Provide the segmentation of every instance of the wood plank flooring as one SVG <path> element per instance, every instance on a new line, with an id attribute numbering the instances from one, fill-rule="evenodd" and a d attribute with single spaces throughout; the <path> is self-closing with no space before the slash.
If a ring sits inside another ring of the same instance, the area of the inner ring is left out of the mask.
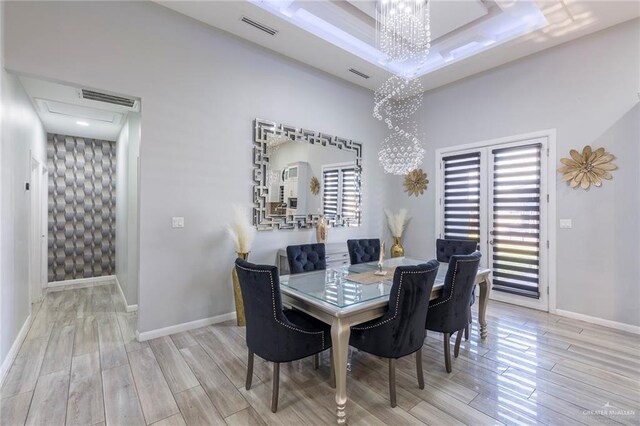
<path id="1" fill-rule="evenodd" d="M 281 366 L 279 412 L 271 414 L 271 364 L 256 358 L 252 390 L 245 390 L 246 352 L 243 329 L 229 322 L 140 343 L 135 340 L 136 314 L 126 312 L 115 284 L 107 284 L 49 292 L 42 303 L 33 306 L 33 324 L 0 390 L 0 424 L 4 426 L 25 425 L 223 425 L 267 425 L 334 424 L 334 391 L 329 385 L 329 353 L 322 354 L 320 370 L 313 370 L 311 358 Z M 423 350 L 425 389 L 418 389 L 413 356 L 397 360 L 398 407 L 389 407 L 387 361 L 353 350 L 348 381 L 348 423 L 352 425 L 416 424 L 443 425 L 536 424 L 559 425 L 640 424 L 640 336 L 558 316 L 492 301 L 488 310 L 489 338 L 481 342 L 475 320 L 470 340 L 462 344 L 460 355 L 454 362 L 451 375 L 444 371 L 442 334 L 428 333 Z"/>

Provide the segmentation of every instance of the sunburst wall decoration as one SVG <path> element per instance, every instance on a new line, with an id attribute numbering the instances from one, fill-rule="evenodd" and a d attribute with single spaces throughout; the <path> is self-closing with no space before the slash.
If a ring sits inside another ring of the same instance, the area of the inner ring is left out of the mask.
<path id="1" fill-rule="evenodd" d="M 408 173 L 405 178 L 404 181 L 405 192 L 410 196 L 415 195 L 416 197 L 423 194 L 427 187 L 429 181 L 425 172 L 421 169 L 415 169 Z"/>
<path id="2" fill-rule="evenodd" d="M 310 189 L 312 194 L 315 195 L 319 194 L 320 188 L 320 184 L 318 179 L 315 176 L 311 178 L 310 183 Z"/>
<path id="3" fill-rule="evenodd" d="M 579 186 L 583 189 L 587 190 L 592 184 L 597 187 L 602 186 L 602 180 L 611 180 L 614 176 L 609 172 L 619 168 L 610 162 L 615 158 L 612 154 L 606 153 L 604 148 L 599 148 L 593 151 L 590 145 L 586 145 L 581 153 L 574 149 L 570 150 L 570 158 L 561 158 L 560 161 L 564 166 L 556 170 L 564 175 L 561 179 L 568 182 L 571 188 L 576 188 Z"/>

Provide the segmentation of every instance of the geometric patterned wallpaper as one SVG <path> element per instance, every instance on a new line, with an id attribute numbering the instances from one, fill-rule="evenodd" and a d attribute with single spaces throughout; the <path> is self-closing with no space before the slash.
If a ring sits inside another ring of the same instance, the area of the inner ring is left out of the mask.
<path id="1" fill-rule="evenodd" d="M 115 274 L 115 256 L 116 146 L 115 142 L 52 134 L 47 135 L 48 184 L 48 282 L 102 276 Z"/>

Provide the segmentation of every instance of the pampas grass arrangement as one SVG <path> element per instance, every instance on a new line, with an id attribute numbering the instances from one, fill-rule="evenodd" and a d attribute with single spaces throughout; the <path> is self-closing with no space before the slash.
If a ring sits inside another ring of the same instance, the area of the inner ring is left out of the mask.
<path id="1" fill-rule="evenodd" d="M 387 219 L 387 223 L 393 237 L 401 238 L 407 224 L 411 218 L 408 214 L 408 211 L 405 209 L 400 209 L 398 213 L 395 214 L 386 208 L 385 213 Z"/>
<path id="2" fill-rule="evenodd" d="M 233 205 L 234 216 L 232 224 L 228 226 L 228 231 L 236 247 L 236 251 L 239 253 L 249 253 L 256 234 L 256 229 L 249 220 L 246 209 L 238 205 Z"/>

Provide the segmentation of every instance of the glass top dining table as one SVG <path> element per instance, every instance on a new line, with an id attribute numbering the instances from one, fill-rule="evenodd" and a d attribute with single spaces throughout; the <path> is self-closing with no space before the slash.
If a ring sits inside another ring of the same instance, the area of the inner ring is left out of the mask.
<path id="1" fill-rule="evenodd" d="M 303 295 L 334 306 L 340 308 L 344 308 L 377 299 L 388 300 L 393 281 L 393 271 L 388 272 L 386 276 L 380 276 L 377 282 L 364 284 L 349 279 L 349 275 L 378 270 L 377 262 L 371 262 L 354 265 L 347 265 L 340 267 L 291 275 L 284 275 L 280 277 L 280 283 L 284 290 L 292 290 Z M 411 266 L 426 263 L 427 261 L 403 257 L 387 259 L 383 262 L 383 270 L 400 266 Z M 442 288 L 449 264 L 441 263 L 434 285 L 434 289 Z"/>

